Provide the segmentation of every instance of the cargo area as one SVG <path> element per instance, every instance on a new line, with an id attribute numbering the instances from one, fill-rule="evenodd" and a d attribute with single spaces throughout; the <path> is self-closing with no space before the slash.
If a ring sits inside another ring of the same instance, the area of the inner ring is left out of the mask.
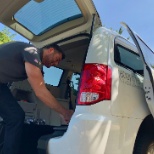
<path id="1" fill-rule="evenodd" d="M 51 109 L 38 99 L 35 94 L 27 80 L 16 82 L 10 84 L 9 86 L 12 93 L 20 105 L 23 109 L 25 113 L 25 120 L 23 137 L 22 150 L 22 154 L 45 154 L 48 142 L 50 138 L 61 136 L 65 133 L 67 129 L 67 125 L 61 116 L 56 112 Z M 65 59 L 55 68 L 51 68 L 51 75 L 49 74 L 50 68 L 47 73 L 45 68 L 44 72 L 44 76 L 47 81 L 47 83 L 45 79 L 46 87 L 51 93 L 59 102 L 61 104 L 68 109 L 75 110 L 76 105 L 76 101 L 80 76 L 85 59 L 89 44 L 90 40 L 89 36 L 84 35 L 76 37 L 57 43 L 63 50 L 65 54 Z M 1 119 L 0 124 L 0 148 L 2 150 L 5 123 L 4 125 L 3 119 Z M 54 83 L 55 77 L 58 81 Z M 48 81 L 52 81 L 49 83 Z"/>

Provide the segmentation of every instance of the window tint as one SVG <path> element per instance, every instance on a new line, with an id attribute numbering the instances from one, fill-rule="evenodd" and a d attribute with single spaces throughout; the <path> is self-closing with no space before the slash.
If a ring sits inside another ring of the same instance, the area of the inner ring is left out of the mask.
<path id="1" fill-rule="evenodd" d="M 43 69 L 44 73 L 44 79 L 45 83 L 55 86 L 58 86 L 63 72 L 63 70 L 55 67 L 48 68 L 44 67 Z"/>
<path id="2" fill-rule="evenodd" d="M 116 62 L 124 67 L 128 68 L 135 72 L 135 73 L 139 73 L 139 74 L 143 75 L 143 63 L 139 56 L 140 55 L 135 54 L 134 52 L 119 45 L 118 44 L 115 48 L 115 52 L 114 56 L 115 62 Z"/>
<path id="3" fill-rule="evenodd" d="M 55 27 L 68 21 L 76 19 L 83 16 L 75 1 L 73 0 L 44 0 L 43 2 L 39 3 L 32 0 L 32 1 L 29 2 L 17 12 L 14 16 L 15 20 L 16 20 L 21 24 L 28 29 L 33 33 L 36 35 L 39 35 Z"/>

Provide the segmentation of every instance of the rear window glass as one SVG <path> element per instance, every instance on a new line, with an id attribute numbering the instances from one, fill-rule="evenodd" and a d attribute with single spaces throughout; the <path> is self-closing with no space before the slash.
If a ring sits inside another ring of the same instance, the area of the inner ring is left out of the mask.
<path id="1" fill-rule="evenodd" d="M 74 0 L 45 0 L 39 3 L 32 0 L 29 2 L 17 12 L 14 16 L 15 20 L 17 21 L 36 35 L 39 35 L 55 27 L 68 21 L 76 19 L 83 16 L 82 15 L 81 12 L 76 3 Z"/>
<path id="2" fill-rule="evenodd" d="M 142 75 L 143 75 L 143 63 L 140 57 L 132 51 L 123 47 L 119 45 L 118 44 L 115 48 L 115 52 L 114 56 L 115 62 L 116 62 L 124 67 L 131 69 L 134 73 L 138 73 Z"/>
<path id="3" fill-rule="evenodd" d="M 53 86 L 58 86 L 62 76 L 63 70 L 58 68 L 54 67 L 49 68 L 43 67 L 44 75 L 44 80 L 46 84 L 49 84 Z"/>

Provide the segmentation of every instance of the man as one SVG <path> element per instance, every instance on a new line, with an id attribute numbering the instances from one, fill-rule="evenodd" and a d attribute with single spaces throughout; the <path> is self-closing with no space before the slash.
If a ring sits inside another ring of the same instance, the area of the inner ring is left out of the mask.
<path id="1" fill-rule="evenodd" d="M 8 82 L 13 82 L 28 79 L 29 82 L 35 93 L 38 98 L 48 106 L 59 113 L 63 116 L 66 122 L 70 122 L 69 121 L 73 113 L 73 111 L 65 109 L 64 107 L 60 105 L 50 92 L 47 89 L 44 82 L 42 72 L 42 65 L 46 66 L 48 68 L 52 66 L 57 66 L 64 57 L 64 55 L 59 46 L 55 45 L 50 45 L 43 48 L 39 50 L 32 45 L 26 43 L 20 42 L 13 42 L 5 44 L 0 46 L 0 115 L 3 119 L 5 123 L 5 130 L 4 143 L 3 154 L 19 154 L 19 150 L 21 139 L 22 130 L 24 121 L 25 115 L 23 111 L 15 99 L 12 95 L 7 85 Z"/>

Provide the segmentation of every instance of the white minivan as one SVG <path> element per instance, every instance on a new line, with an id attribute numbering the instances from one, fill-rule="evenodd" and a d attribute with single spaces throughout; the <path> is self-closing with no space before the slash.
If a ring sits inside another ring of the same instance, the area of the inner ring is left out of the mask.
<path id="1" fill-rule="evenodd" d="M 139 36 L 135 33 L 124 23 L 123 24 L 130 34 L 134 41 L 134 45 L 120 35 L 102 26 L 99 16 L 92 1 L 93 0 L 14 0 L 0 0 L 0 22 L 14 30 L 23 36 L 38 48 L 42 47 L 49 44 L 56 43 L 60 46 L 65 53 L 66 57 L 56 68 L 52 68 L 51 73 L 45 71 L 46 78 L 52 82 L 46 82 L 47 88 L 56 98 L 61 104 L 67 108 L 75 111 L 69 124 L 67 126 L 60 115 L 43 104 L 35 95 L 27 80 L 13 83 L 9 86 L 13 94 L 25 112 L 25 121 L 26 133 L 25 137 L 28 138 L 26 142 L 24 137 L 23 154 L 32 154 L 36 153 L 43 154 L 135 154 L 154 154 L 154 123 L 153 119 L 154 107 L 153 75 L 154 63 L 154 53 L 142 40 Z M 3 136 L 3 129 L 0 129 L 1 133 L 0 140 L 2 148 Z M 30 148 L 24 149 L 28 143 Z M 3 128 L 3 122 L 1 119 L 1 128 Z M 32 153 L 31 149 L 35 149 Z"/>

